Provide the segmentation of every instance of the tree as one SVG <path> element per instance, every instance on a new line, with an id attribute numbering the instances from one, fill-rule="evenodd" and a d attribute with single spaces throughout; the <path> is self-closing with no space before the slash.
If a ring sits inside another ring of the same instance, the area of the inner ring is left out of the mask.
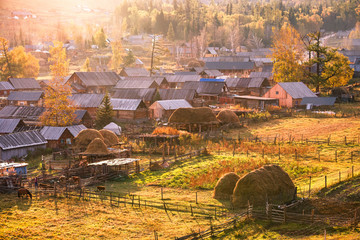
<path id="1" fill-rule="evenodd" d="M 87 57 L 84 63 L 84 64 L 81 69 L 83 70 L 81 71 L 90 72 L 91 72 L 90 61 L 88 57 Z"/>
<path id="2" fill-rule="evenodd" d="M 161 40 L 160 40 L 158 35 L 154 35 L 152 39 L 151 59 L 150 75 L 151 77 L 154 73 L 154 71 L 156 68 L 155 66 L 160 63 L 160 60 L 164 57 L 165 57 L 168 52 L 168 49 L 164 48 Z"/>
<path id="3" fill-rule="evenodd" d="M 132 51 L 130 49 L 127 54 L 124 58 L 124 66 L 126 67 L 130 66 L 134 63 L 135 63 L 136 60 L 134 55 Z"/>
<path id="4" fill-rule="evenodd" d="M 173 26 L 174 25 L 170 22 L 168 30 L 167 35 L 168 40 L 172 42 L 175 40 L 175 34 Z"/>
<path id="5" fill-rule="evenodd" d="M 96 44 L 100 48 L 105 48 L 106 46 L 106 36 L 104 32 L 103 28 L 101 28 L 95 33 L 94 40 Z"/>
<path id="6" fill-rule="evenodd" d="M 50 68 L 52 77 L 47 88 L 45 92 L 44 103 L 46 109 L 44 113 L 39 117 L 43 125 L 56 126 L 66 126 L 70 125 L 74 122 L 75 118 L 75 109 L 72 104 L 68 97 L 71 95 L 71 89 L 69 85 L 63 84 L 65 76 L 67 76 L 68 72 L 69 61 L 66 57 L 66 52 L 61 42 L 54 42 L 54 47 L 50 47 L 50 55 L 49 62 L 51 63 Z"/>
<path id="7" fill-rule="evenodd" d="M 274 80 L 277 82 L 297 82 L 303 80 L 304 72 L 302 64 L 304 60 L 303 58 L 304 48 L 301 40 L 300 35 L 294 28 L 288 25 L 284 25 L 279 32 L 274 34 L 273 49 L 272 56 L 271 56 L 274 63 L 273 71 L 274 75 Z"/>
<path id="8" fill-rule="evenodd" d="M 120 41 L 116 41 L 111 43 L 112 53 L 111 62 L 111 66 L 114 71 L 119 71 L 121 67 L 122 61 L 123 63 L 123 57 L 122 59 L 123 53 L 123 49 L 122 45 Z"/>
<path id="9" fill-rule="evenodd" d="M 344 85 L 352 78 L 353 74 L 353 70 L 350 68 L 348 59 L 339 53 L 338 54 L 337 49 L 322 46 L 321 41 L 321 36 L 320 32 L 316 32 L 308 34 L 309 44 L 306 48 L 309 52 L 309 56 L 311 57 L 305 64 L 308 70 L 306 73 L 310 80 L 310 83 L 315 87 L 317 92 L 319 92 L 321 87 L 336 87 Z M 312 71 L 313 67 L 315 67 L 315 71 Z"/>
<path id="10" fill-rule="evenodd" d="M 102 102 L 102 104 L 98 109 L 96 113 L 96 117 L 95 124 L 98 129 L 101 129 L 112 121 L 113 115 L 113 108 L 111 104 L 110 99 L 108 92 L 106 92 L 104 98 Z"/>
<path id="11" fill-rule="evenodd" d="M 6 80 L 10 77 L 23 77 L 28 78 L 33 77 L 37 77 L 39 72 L 39 61 L 30 53 L 26 53 L 24 47 L 20 46 L 16 47 L 12 50 L 8 52 L 8 43 L 6 39 L 0 37 L 0 74 L 1 80 Z"/>

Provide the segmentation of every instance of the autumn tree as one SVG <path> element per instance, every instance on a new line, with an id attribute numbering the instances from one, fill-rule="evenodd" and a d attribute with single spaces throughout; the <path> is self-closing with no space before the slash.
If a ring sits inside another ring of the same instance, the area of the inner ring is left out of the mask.
<path id="1" fill-rule="evenodd" d="M 68 74 L 69 62 L 66 57 L 66 52 L 61 42 L 55 42 L 54 47 L 50 47 L 50 55 L 49 62 L 51 63 L 50 68 L 52 77 L 47 88 L 45 92 L 44 103 L 46 110 L 41 116 L 40 119 L 43 125 L 56 126 L 66 126 L 70 125 L 74 122 L 75 116 L 75 110 L 71 102 L 68 97 L 71 95 L 71 89 L 69 85 L 63 83 L 65 78 Z"/>
<path id="2" fill-rule="evenodd" d="M 20 46 L 15 47 L 13 50 L 9 51 L 7 43 L 8 44 L 6 39 L 0 37 L 0 74 L 1 80 L 6 80 L 10 77 L 19 78 L 24 78 L 37 77 L 39 72 L 39 61 L 30 53 L 26 53 L 24 47 Z"/>
<path id="3" fill-rule="evenodd" d="M 345 85 L 353 76 L 353 71 L 350 67 L 348 58 L 337 52 L 337 49 L 327 47 L 322 45 L 321 40 L 321 36 L 320 32 L 317 32 L 308 34 L 309 44 L 306 48 L 309 52 L 310 59 L 304 64 L 307 68 L 306 74 L 309 79 L 311 84 L 315 87 L 317 92 L 319 92 L 321 87 L 336 87 Z"/>
<path id="4" fill-rule="evenodd" d="M 100 48 L 105 48 L 106 46 L 106 36 L 104 31 L 103 28 L 101 28 L 95 33 L 94 40 L 96 44 Z"/>
<path id="5" fill-rule="evenodd" d="M 274 35 L 274 39 L 272 53 L 272 59 L 274 63 L 273 69 L 274 77 L 275 82 L 295 82 L 302 81 L 304 77 L 304 70 L 302 64 L 304 60 L 303 54 L 305 50 L 299 34 L 292 26 L 286 25 L 281 28 L 279 32 Z"/>
<path id="6" fill-rule="evenodd" d="M 157 69 L 156 65 L 160 64 L 161 59 L 167 55 L 168 51 L 167 49 L 163 47 L 162 41 L 158 35 L 154 35 L 152 39 L 151 58 L 150 75 L 153 75 L 156 69 Z"/>
<path id="7" fill-rule="evenodd" d="M 127 54 L 124 58 L 123 60 L 124 60 L 123 62 L 125 67 L 131 66 L 131 65 L 135 63 L 136 59 L 132 51 L 130 49 Z"/>
<path id="8" fill-rule="evenodd" d="M 108 92 L 107 91 L 102 102 L 102 104 L 98 109 L 96 113 L 96 117 L 95 124 L 98 129 L 101 129 L 112 121 L 113 117 L 113 108 L 111 104 L 110 99 Z"/>
<path id="9" fill-rule="evenodd" d="M 112 53 L 111 62 L 111 66 L 113 70 L 119 72 L 121 68 L 121 64 L 123 63 L 123 49 L 122 45 L 120 41 L 116 41 L 111 43 Z"/>
<path id="10" fill-rule="evenodd" d="M 90 62 L 89 58 L 86 58 L 86 59 L 81 69 L 83 71 L 87 72 L 91 72 Z"/>

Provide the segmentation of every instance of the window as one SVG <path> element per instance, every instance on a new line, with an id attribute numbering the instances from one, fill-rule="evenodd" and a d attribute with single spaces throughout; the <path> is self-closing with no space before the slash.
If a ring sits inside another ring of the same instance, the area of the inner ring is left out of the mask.
<path id="1" fill-rule="evenodd" d="M 279 93 L 279 91 L 278 91 L 275 92 L 277 96 Z"/>
<path id="2" fill-rule="evenodd" d="M 71 145 L 71 138 L 66 138 L 66 143 L 67 145 Z"/>

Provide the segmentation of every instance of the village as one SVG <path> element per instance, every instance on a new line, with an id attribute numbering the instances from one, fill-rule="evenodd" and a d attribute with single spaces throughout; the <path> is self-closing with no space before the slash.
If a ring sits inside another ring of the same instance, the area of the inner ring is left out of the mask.
<path id="1" fill-rule="evenodd" d="M 156 1 L 150 3 L 164 7 L 152 19 L 154 33 L 148 33 L 133 22 L 134 5 L 123 0 L 121 7 L 114 10 L 114 26 L 107 24 L 93 32 L 92 40 L 77 41 L 75 33 L 65 39 L 66 12 L 57 24 L 57 38 L 33 36 L 40 42 L 25 40 L 20 43 L 7 27 L 31 37 L 30 30 L 20 27 L 41 21 L 49 14 L 61 14 L 55 10 L 41 11 L 0 9 L 5 24 L 0 25 L 0 78 L 0 217 L 6 221 L 1 224 L 0 239 L 239 239 L 359 239 L 360 205 L 359 187 L 360 181 L 360 101 L 360 49 L 354 36 L 360 32 L 359 21 L 348 31 L 327 32 L 322 30 L 307 32 L 288 18 L 273 34 L 268 43 L 249 33 L 247 41 L 216 23 L 220 18 L 224 25 L 233 14 L 233 3 L 202 3 L 195 1 L 165 3 Z M 213 9 L 216 4 L 227 11 L 213 17 L 214 21 L 196 34 L 194 28 L 179 38 L 179 26 L 169 20 L 173 10 L 180 13 L 189 3 L 194 15 L 185 16 L 194 20 L 196 6 Z M 107 10 L 77 5 L 77 21 L 91 19 L 91 13 L 104 23 L 110 15 Z M 127 19 L 116 19 L 125 6 L 129 7 Z M 215 39 L 222 33 L 229 37 L 229 42 Z M 276 4 L 274 9 L 293 8 Z M 120 35 L 117 28 L 120 24 L 124 28 Z M 39 31 L 40 27 L 34 25 L 33 30 Z"/>

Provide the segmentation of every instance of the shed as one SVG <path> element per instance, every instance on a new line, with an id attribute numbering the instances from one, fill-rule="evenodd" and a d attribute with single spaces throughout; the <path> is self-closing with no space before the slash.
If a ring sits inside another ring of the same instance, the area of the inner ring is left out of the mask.
<path id="1" fill-rule="evenodd" d="M 103 128 L 104 129 L 109 130 L 113 132 L 118 136 L 122 135 L 121 134 L 122 129 L 121 128 L 120 126 L 113 122 L 110 123 Z"/>
<path id="2" fill-rule="evenodd" d="M 13 133 L 17 131 L 18 131 L 26 126 L 26 124 L 20 119 L 4 119 L 0 118 L 0 134 L 6 134 Z"/>
<path id="3" fill-rule="evenodd" d="M 148 115 L 148 110 L 146 104 L 140 99 L 125 99 L 111 98 L 110 100 L 113 107 L 113 111 L 115 112 L 115 117 L 120 120 L 123 119 L 127 120 L 146 119 Z"/>
<path id="4" fill-rule="evenodd" d="M 43 100 L 44 92 L 40 91 L 12 91 L 9 95 L 7 99 L 9 105 L 29 106 L 42 106 L 43 102 Z"/>
<path id="5" fill-rule="evenodd" d="M 119 75 L 125 77 L 133 77 L 146 76 L 150 76 L 150 72 L 144 68 L 136 68 L 124 67 L 121 71 Z"/>
<path id="6" fill-rule="evenodd" d="M 37 91 L 41 90 L 41 87 L 39 83 L 33 78 L 9 78 L 9 80 L 8 80 L 14 88 L 15 91 Z"/>
<path id="7" fill-rule="evenodd" d="M 72 146 L 74 143 L 74 139 L 82 129 L 88 129 L 83 125 L 73 125 L 75 126 L 57 127 L 49 126 L 45 126 L 39 131 L 42 135 L 47 141 L 47 147 L 55 149 L 58 148 L 63 148 Z"/>
<path id="8" fill-rule="evenodd" d="M 45 139 L 40 133 L 39 131 L 28 131 L 24 132 L 21 132 L 5 135 L 0 136 L 0 159 L 4 160 L 8 160 L 12 158 L 20 158 L 26 155 L 29 151 L 31 152 L 37 149 L 45 149 L 47 141 Z"/>
<path id="9" fill-rule="evenodd" d="M 311 109 L 313 107 L 317 107 L 332 106 L 335 104 L 336 98 L 337 97 L 304 97 L 301 102 L 300 105 L 302 106 L 306 106 L 307 109 Z"/>
<path id="10" fill-rule="evenodd" d="M 308 97 L 316 98 L 317 96 L 302 82 L 280 82 L 282 83 L 278 83 L 273 87 L 266 93 L 265 93 L 264 97 L 269 98 L 275 98 L 279 99 L 279 106 L 281 107 L 285 107 L 290 108 L 299 106 L 303 98 Z"/>
<path id="11" fill-rule="evenodd" d="M 270 98 L 253 96 L 243 95 L 245 96 L 234 95 L 235 103 L 235 104 L 239 104 L 241 106 L 245 108 L 247 108 L 262 109 L 260 110 L 266 109 L 266 106 L 271 105 L 279 106 L 278 105 L 278 99 L 274 98 Z"/>
<path id="12" fill-rule="evenodd" d="M 160 100 L 155 102 L 149 107 L 150 113 L 150 118 L 157 119 L 168 119 L 170 116 L 176 109 L 181 108 L 192 108 L 191 104 L 184 99 L 178 99 L 174 100 Z"/>

